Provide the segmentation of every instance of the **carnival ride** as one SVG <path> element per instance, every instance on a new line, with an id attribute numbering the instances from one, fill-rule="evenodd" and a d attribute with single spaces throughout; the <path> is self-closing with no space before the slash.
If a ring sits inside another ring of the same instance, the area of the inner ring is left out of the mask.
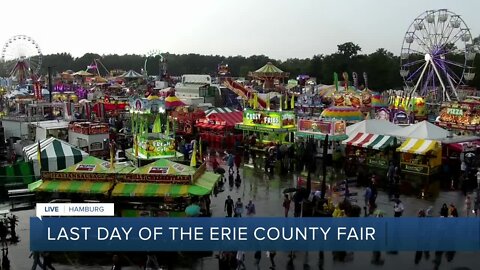
<path id="1" fill-rule="evenodd" d="M 156 59 L 158 56 L 159 58 L 159 67 L 160 77 L 163 78 L 167 73 L 167 64 L 166 60 L 163 56 L 161 52 L 158 50 L 150 50 L 146 55 L 146 59 L 145 59 L 143 71 L 146 76 L 148 76 L 148 71 L 147 66 L 148 68 L 148 63 L 149 59 Z"/>
<path id="2" fill-rule="evenodd" d="M 255 71 L 251 72 L 249 72 L 248 76 L 256 80 L 259 80 L 263 82 L 263 88 L 267 90 L 275 90 L 275 80 L 280 80 L 286 78 L 288 78 L 289 74 L 288 72 L 285 72 L 280 69 L 274 65 L 270 62 L 267 63 L 267 64 Z"/>
<path id="3" fill-rule="evenodd" d="M 4 70 L 8 76 L 13 77 L 21 84 L 25 83 L 27 79 L 34 78 L 39 73 L 42 62 L 42 53 L 38 44 L 33 38 L 25 35 L 16 35 L 9 39 L 3 46 L 2 51 L 1 58 Z"/>
<path id="4" fill-rule="evenodd" d="M 477 53 L 478 47 L 473 41 L 470 29 L 460 16 L 446 9 L 426 11 L 417 17 L 410 25 L 404 37 L 401 52 L 400 74 L 405 81 L 405 92 L 407 99 L 417 95 L 427 98 L 428 102 L 437 104 L 443 101 L 460 100 L 461 96 L 458 90 L 464 86 L 465 82 L 473 79 L 475 75 L 473 71 L 473 62 Z"/>
<path id="5" fill-rule="evenodd" d="M 230 78 L 225 78 L 223 85 L 235 93 L 243 99 L 247 101 L 254 97 L 255 92 L 256 91 L 252 89 L 244 86 L 234 81 Z M 258 97 L 257 96 L 258 104 L 263 108 L 267 108 L 267 104 L 266 101 Z"/>

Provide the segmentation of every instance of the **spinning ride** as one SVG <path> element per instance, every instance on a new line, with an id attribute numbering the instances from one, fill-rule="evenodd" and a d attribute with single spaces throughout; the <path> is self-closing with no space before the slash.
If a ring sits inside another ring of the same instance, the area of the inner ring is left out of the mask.
<path id="1" fill-rule="evenodd" d="M 16 78 L 19 83 L 23 83 L 28 79 L 36 76 L 40 70 L 42 62 L 42 53 L 38 44 L 33 38 L 23 35 L 16 35 L 8 40 L 4 45 L 2 49 L 1 59 L 2 61 L 4 71 L 9 76 Z"/>
<path id="2" fill-rule="evenodd" d="M 459 15 L 445 9 L 425 11 L 414 20 L 407 31 L 403 40 L 401 55 L 401 65 L 400 74 L 404 79 L 407 97 L 411 97 L 415 94 L 426 97 L 429 102 L 436 103 L 444 101 L 459 100 L 460 96 L 458 90 L 468 81 L 474 79 L 473 64 L 477 51 L 477 46 L 473 42 L 470 29 Z"/>

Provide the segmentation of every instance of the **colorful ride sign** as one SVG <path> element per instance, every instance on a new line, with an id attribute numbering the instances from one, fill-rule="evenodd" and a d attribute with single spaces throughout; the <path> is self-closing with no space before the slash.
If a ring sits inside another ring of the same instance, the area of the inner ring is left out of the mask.
<path id="1" fill-rule="evenodd" d="M 243 124 L 245 125 L 262 127 L 273 128 L 286 128 L 295 126 L 295 116 L 294 112 L 290 111 L 264 111 L 247 109 L 243 113 Z"/>

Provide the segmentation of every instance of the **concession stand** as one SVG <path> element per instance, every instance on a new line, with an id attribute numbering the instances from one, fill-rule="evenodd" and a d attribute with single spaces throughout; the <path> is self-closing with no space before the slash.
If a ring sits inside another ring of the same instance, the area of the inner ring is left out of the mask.
<path id="1" fill-rule="evenodd" d="M 455 102 L 447 103 L 443 104 L 437 121 L 438 125 L 455 131 L 455 133 L 462 133 L 465 135 L 474 135 L 480 132 L 480 101 L 474 100 L 467 100 L 463 102 Z"/>
<path id="2" fill-rule="evenodd" d="M 396 150 L 401 153 L 400 164 L 402 172 L 425 175 L 431 175 L 437 173 L 442 164 L 442 147 L 440 141 L 423 139 L 409 138 L 401 144 L 401 146 Z"/>
<path id="3" fill-rule="evenodd" d="M 255 134 L 257 141 L 257 148 L 262 148 L 266 145 L 272 143 L 287 143 L 292 140 L 290 136 L 296 131 L 295 115 L 293 111 L 277 111 L 261 110 L 245 109 L 243 112 L 243 122 L 235 125 L 235 128 L 239 130 L 243 130 L 243 136 L 244 138 L 251 134 Z"/>
<path id="4" fill-rule="evenodd" d="M 234 148 L 236 142 L 241 142 L 243 139 L 243 135 L 235 130 L 235 125 L 242 122 L 242 112 L 237 110 L 233 110 L 229 108 L 216 108 L 205 111 L 205 117 L 197 120 L 196 122 L 196 126 L 203 142 L 207 142 L 211 147 L 218 148 L 227 148 L 229 149 Z"/>
<path id="5" fill-rule="evenodd" d="M 69 124 L 68 137 L 69 143 L 78 147 L 91 155 L 95 155 L 100 156 L 105 154 L 104 151 L 106 147 L 104 144 L 104 142 L 109 140 L 109 128 L 108 124 L 104 123 L 80 122 L 74 122 Z"/>

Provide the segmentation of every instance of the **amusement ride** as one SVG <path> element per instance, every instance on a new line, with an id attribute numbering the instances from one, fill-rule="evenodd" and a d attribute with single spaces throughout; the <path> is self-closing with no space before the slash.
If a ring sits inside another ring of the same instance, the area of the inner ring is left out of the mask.
<path id="1" fill-rule="evenodd" d="M 472 80 L 475 76 L 473 64 L 478 48 L 474 43 L 470 29 L 460 16 L 446 9 L 426 11 L 413 20 L 404 37 L 401 52 L 400 74 L 405 83 L 405 93 L 408 98 L 418 95 L 426 98 L 432 104 L 463 99 L 460 90 L 464 88 L 467 81 Z"/>
<path id="2" fill-rule="evenodd" d="M 12 77 L 17 80 L 19 84 L 25 83 L 27 79 L 35 78 L 40 70 L 42 62 L 42 52 L 37 42 L 31 37 L 24 35 L 15 35 L 6 42 L 2 48 L 1 59 L 4 71 L 10 77 Z"/>

